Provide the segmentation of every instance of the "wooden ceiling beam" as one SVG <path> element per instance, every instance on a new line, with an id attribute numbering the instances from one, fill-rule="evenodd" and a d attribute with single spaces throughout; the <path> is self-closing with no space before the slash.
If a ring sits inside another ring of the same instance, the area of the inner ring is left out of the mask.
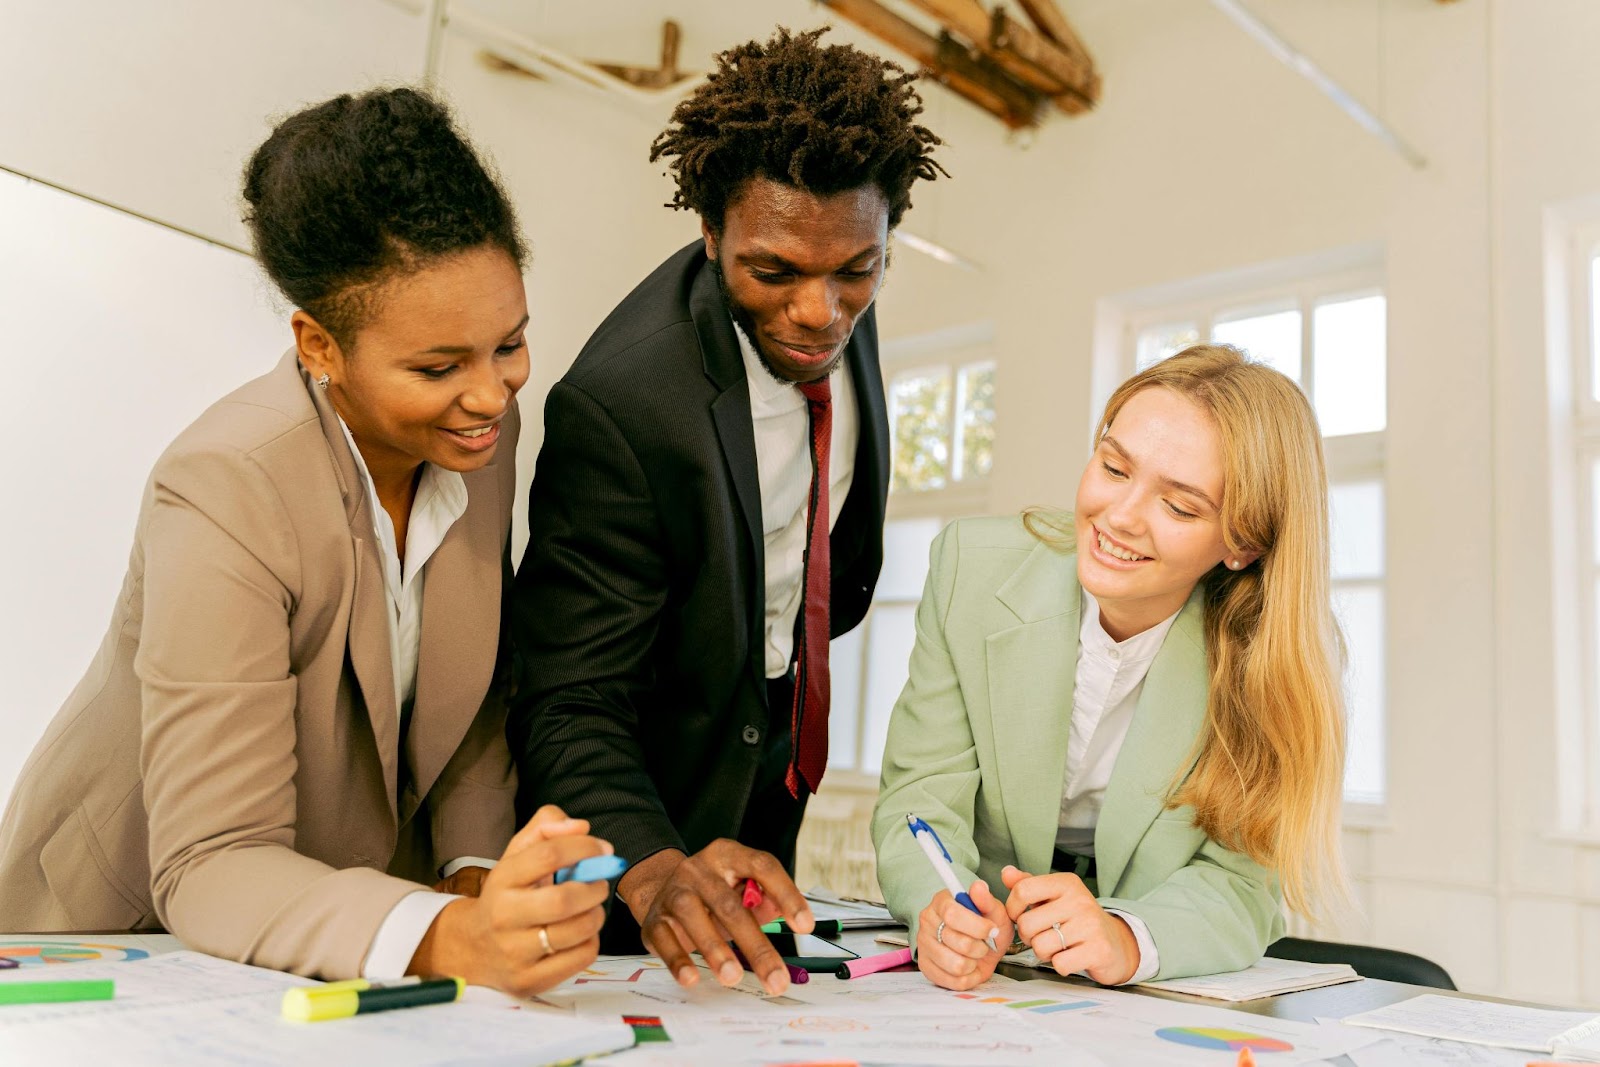
<path id="1" fill-rule="evenodd" d="M 820 0 L 823 4 L 911 58 L 930 76 L 1001 120 L 1010 129 L 1037 126 L 1041 95 L 1028 86 L 1019 83 L 997 64 L 972 55 L 948 34 L 934 37 L 875 0 Z"/>
<path id="2" fill-rule="evenodd" d="M 1100 80 L 1087 53 L 1080 49 L 1076 54 L 1011 19 L 1002 8 L 996 7 L 993 13 L 986 12 L 978 0 L 910 0 L 914 5 L 937 19 L 948 29 L 967 40 L 1019 81 L 1050 97 L 1062 111 L 1071 114 L 1081 113 L 1099 100 Z"/>

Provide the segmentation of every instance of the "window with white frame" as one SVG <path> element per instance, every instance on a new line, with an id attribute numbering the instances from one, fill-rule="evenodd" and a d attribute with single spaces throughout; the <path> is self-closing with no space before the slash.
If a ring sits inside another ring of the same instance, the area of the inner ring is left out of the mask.
<path id="1" fill-rule="evenodd" d="M 891 712 L 908 677 L 908 665 L 915 639 L 914 618 L 927 573 L 932 541 L 950 520 L 987 511 L 987 479 L 994 459 L 996 369 L 990 348 L 993 335 L 991 324 L 981 323 L 884 344 L 880 357 L 885 378 L 892 447 L 890 496 L 884 534 L 884 563 L 867 616 L 854 631 L 830 643 L 831 690 L 829 763 L 833 785 L 875 790 Z"/>
<path id="2" fill-rule="evenodd" d="M 1249 285 L 1199 284 L 1192 300 L 1137 298 L 1131 310 L 1124 310 L 1123 377 L 1202 340 L 1231 344 L 1295 380 L 1311 400 L 1323 433 L 1330 485 L 1332 589 L 1335 609 L 1346 643 L 1345 695 L 1349 727 L 1345 787 L 1346 803 L 1379 806 L 1385 797 L 1385 594 L 1383 440 L 1386 423 L 1386 303 L 1379 268 L 1374 265 L 1314 273 L 1297 272 L 1293 278 L 1276 281 L 1256 275 Z M 1600 557 L 1597 553 L 1596 582 L 1600 582 Z"/>
<path id="3" fill-rule="evenodd" d="M 1581 622 L 1584 707 L 1581 728 L 1575 732 L 1582 741 L 1583 756 L 1577 763 L 1586 770 L 1583 787 L 1575 791 L 1572 822 L 1591 830 L 1600 823 L 1600 779 L 1593 768 L 1600 768 L 1600 221 L 1572 228 L 1571 239 L 1571 284 L 1573 369 L 1572 380 L 1572 437 L 1576 477 L 1577 583 Z"/>

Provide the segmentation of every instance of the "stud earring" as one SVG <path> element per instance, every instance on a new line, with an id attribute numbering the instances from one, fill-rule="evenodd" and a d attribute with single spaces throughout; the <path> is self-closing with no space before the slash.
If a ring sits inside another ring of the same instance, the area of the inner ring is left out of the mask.
<path id="1" fill-rule="evenodd" d="M 316 380 L 316 384 L 321 388 L 326 389 L 330 382 L 330 378 L 329 374 L 325 373 Z"/>
<path id="2" fill-rule="evenodd" d="M 1236 559 L 1231 559 L 1227 561 L 1227 566 L 1231 569 L 1236 571 L 1241 569 L 1243 565 L 1243 561 Z"/>

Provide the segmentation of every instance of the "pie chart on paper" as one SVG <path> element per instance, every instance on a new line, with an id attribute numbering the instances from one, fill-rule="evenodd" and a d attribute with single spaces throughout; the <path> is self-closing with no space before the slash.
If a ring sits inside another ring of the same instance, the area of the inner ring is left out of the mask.
<path id="1" fill-rule="evenodd" d="M 1236 1051 L 1246 1049 L 1256 1052 L 1283 1052 L 1292 1051 L 1294 1046 L 1285 1041 L 1243 1031 L 1223 1028 L 1191 1027 L 1167 1027 L 1156 1031 L 1156 1037 L 1181 1045 L 1210 1050 Z"/>
<path id="2" fill-rule="evenodd" d="M 92 961 L 113 962 L 145 959 L 150 955 L 145 949 L 119 945 L 77 941 L 41 942 L 0 942 L 0 957 L 8 957 L 21 967 L 30 967 Z"/>

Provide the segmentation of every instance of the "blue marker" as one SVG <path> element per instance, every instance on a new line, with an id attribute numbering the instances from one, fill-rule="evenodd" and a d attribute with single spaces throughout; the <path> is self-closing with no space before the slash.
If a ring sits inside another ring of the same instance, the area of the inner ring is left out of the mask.
<path id="1" fill-rule="evenodd" d="M 623 873 L 630 866 L 628 861 L 616 855 L 603 855 L 584 859 L 573 865 L 558 870 L 554 877 L 554 883 L 559 884 L 570 881 L 585 883 L 611 880 Z"/>
<path id="2" fill-rule="evenodd" d="M 950 855 L 932 827 L 915 815 L 907 813 L 908 828 L 928 858 L 936 873 L 957 902 L 974 914 L 983 915 L 960 883 L 952 866 Z M 985 940 L 991 951 L 996 951 L 996 944 L 991 937 Z"/>

